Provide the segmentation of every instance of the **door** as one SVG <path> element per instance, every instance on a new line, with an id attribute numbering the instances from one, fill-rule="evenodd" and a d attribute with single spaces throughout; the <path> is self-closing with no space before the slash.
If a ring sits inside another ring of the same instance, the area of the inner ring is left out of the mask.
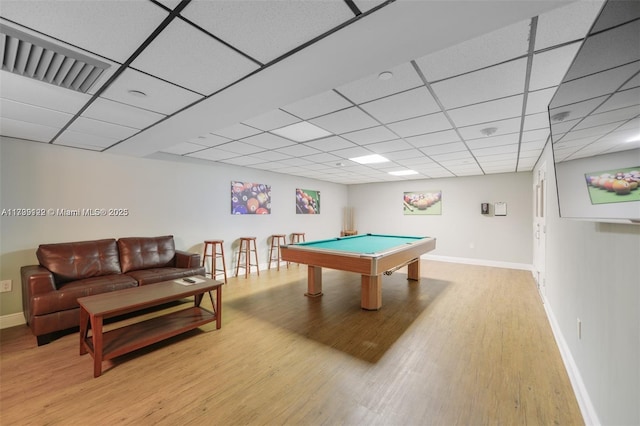
<path id="1" fill-rule="evenodd" d="M 546 219 L 546 197 L 547 193 L 546 170 L 546 161 L 537 171 L 534 181 L 534 219 L 533 230 L 534 234 L 533 265 L 533 274 L 537 284 L 540 293 L 544 300 L 546 296 L 545 269 Z"/>

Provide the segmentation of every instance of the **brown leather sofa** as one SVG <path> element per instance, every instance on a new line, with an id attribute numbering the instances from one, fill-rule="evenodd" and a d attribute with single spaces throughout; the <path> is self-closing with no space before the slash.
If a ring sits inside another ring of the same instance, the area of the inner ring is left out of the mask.
<path id="1" fill-rule="evenodd" d="M 65 330 L 79 325 L 79 306 L 76 298 L 196 275 L 204 275 L 204 267 L 200 266 L 200 255 L 176 250 L 173 236 L 156 237 L 109 239 L 40 245 L 36 253 L 40 265 L 30 265 L 21 267 L 23 310 L 27 323 L 36 337 L 39 345 L 48 343 L 53 332 Z"/>

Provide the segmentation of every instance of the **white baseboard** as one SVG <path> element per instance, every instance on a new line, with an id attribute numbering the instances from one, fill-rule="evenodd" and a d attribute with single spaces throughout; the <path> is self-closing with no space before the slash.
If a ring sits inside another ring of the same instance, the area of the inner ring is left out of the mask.
<path id="1" fill-rule="evenodd" d="M 554 314 L 546 298 L 542 295 L 543 304 L 562 358 L 579 405 L 584 421 L 587 426 L 600 426 L 601 424 L 599 420 L 595 409 L 592 403 L 579 370 L 558 324 Z"/>
<path id="2" fill-rule="evenodd" d="M 482 259 L 465 258 L 445 256 L 433 255 L 428 254 L 421 256 L 422 259 L 440 261 L 445 262 L 466 264 L 486 266 L 510 269 L 515 269 L 519 270 L 532 271 L 534 267 L 530 264 L 526 264 L 507 262 L 497 261 Z"/>
<path id="3" fill-rule="evenodd" d="M 26 324 L 24 316 L 22 312 L 18 312 L 20 313 L 16 313 L 0 316 L 0 329 L 3 329 L 20 325 Z"/>

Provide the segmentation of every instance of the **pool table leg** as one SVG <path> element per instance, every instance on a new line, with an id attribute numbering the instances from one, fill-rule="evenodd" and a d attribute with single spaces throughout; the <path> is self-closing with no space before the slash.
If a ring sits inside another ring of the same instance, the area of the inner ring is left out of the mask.
<path id="1" fill-rule="evenodd" d="M 408 275 L 407 279 L 411 280 L 415 280 L 419 281 L 420 279 L 420 259 L 418 258 L 413 262 L 408 264 Z"/>
<path id="2" fill-rule="evenodd" d="M 362 275 L 361 282 L 361 308 L 367 310 L 377 310 L 381 308 L 382 304 L 382 280 L 381 275 L 370 276 L 366 275 Z"/>
<path id="3" fill-rule="evenodd" d="M 305 296 L 312 297 L 319 297 L 323 295 L 322 290 L 322 268 L 317 266 L 308 265 L 308 290 Z"/>

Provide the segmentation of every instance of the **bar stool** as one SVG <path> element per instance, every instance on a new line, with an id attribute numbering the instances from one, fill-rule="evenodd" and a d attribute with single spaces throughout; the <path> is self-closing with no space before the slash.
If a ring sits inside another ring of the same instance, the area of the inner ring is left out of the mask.
<path id="1" fill-rule="evenodd" d="M 292 233 L 291 236 L 291 241 L 292 245 L 294 243 L 302 242 L 306 241 L 305 237 L 305 233 Z"/>
<path id="2" fill-rule="evenodd" d="M 280 249 L 281 245 L 286 244 L 286 238 L 285 234 L 273 234 L 271 237 L 271 242 L 269 256 L 269 264 L 268 269 L 270 269 L 272 261 L 277 261 L 277 270 L 279 271 L 281 259 L 281 254 Z M 274 259 L 273 254 L 275 248 L 276 252 L 276 256 Z M 288 268 L 288 261 L 287 266 Z"/>
<path id="3" fill-rule="evenodd" d="M 245 269 L 245 278 L 247 278 L 250 271 L 250 266 L 256 266 L 258 276 L 259 274 L 259 269 L 257 249 L 256 242 L 256 237 L 241 237 L 240 240 L 235 276 L 237 277 L 239 273 L 239 270 L 241 267 Z M 255 256 L 255 264 L 250 263 L 251 252 L 253 252 Z M 241 258 L 244 254 L 244 265 L 241 265 Z"/>
<path id="4" fill-rule="evenodd" d="M 202 262 L 202 266 L 206 266 L 206 259 L 211 257 L 211 265 L 210 272 L 205 272 L 205 277 L 207 274 L 212 276 L 210 277 L 215 280 L 218 274 L 221 273 L 223 274 L 225 284 L 227 284 L 227 276 L 223 245 L 223 240 L 205 240 L 204 243 L 204 250 Z M 222 259 L 222 269 L 217 268 L 217 259 Z M 211 249 L 209 252 L 209 247 Z"/>

